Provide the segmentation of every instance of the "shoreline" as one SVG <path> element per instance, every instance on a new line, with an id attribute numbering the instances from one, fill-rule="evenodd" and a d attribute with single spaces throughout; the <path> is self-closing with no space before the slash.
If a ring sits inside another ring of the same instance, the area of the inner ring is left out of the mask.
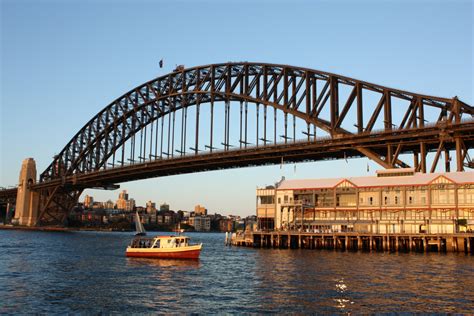
<path id="1" fill-rule="evenodd" d="M 82 231 L 105 232 L 134 232 L 134 230 L 114 230 L 106 228 L 107 229 L 85 228 L 61 227 L 32 227 L 24 226 L 4 225 L 0 224 L 0 230 L 7 230 L 30 231 L 34 231 L 57 232 L 75 232 Z M 201 232 L 191 231 L 186 231 L 183 233 L 225 233 L 218 231 Z M 164 232 L 175 233 L 174 231 L 154 230 L 149 230 L 146 232 Z"/>
<path id="2" fill-rule="evenodd" d="M 32 231 L 36 231 L 57 232 L 65 232 L 74 231 L 73 229 L 65 227 L 34 227 L 22 226 L 4 225 L 0 225 L 0 230 L 11 230 Z"/>

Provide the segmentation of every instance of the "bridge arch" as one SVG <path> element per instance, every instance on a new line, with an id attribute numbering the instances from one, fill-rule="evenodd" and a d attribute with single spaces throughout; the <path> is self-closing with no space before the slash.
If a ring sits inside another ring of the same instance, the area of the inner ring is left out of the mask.
<path id="1" fill-rule="evenodd" d="M 306 68 L 283 65 L 244 62 L 215 64 L 177 70 L 147 82 L 129 91 L 109 104 L 79 130 L 40 176 L 40 182 L 46 182 L 61 178 L 153 160 L 175 158 L 175 120 L 177 112 L 182 115 L 181 128 L 186 129 L 187 110 L 194 109 L 196 119 L 194 147 L 187 148 L 186 143 L 189 131 L 181 133 L 179 157 L 191 154 L 198 155 L 204 150 L 199 148 L 199 112 L 201 105 L 210 105 L 211 111 L 205 125 L 210 129 L 210 139 L 206 146 L 209 153 L 218 150 L 228 151 L 234 148 L 265 147 L 282 143 L 295 142 L 299 139 L 316 140 L 316 130 L 331 138 L 361 135 L 373 132 L 377 128 L 389 132 L 395 130 L 401 131 L 425 126 L 429 123 L 438 124 L 460 123 L 463 117 L 474 115 L 474 108 L 454 98 L 440 98 L 393 89 L 338 75 Z M 382 153 L 361 147 L 356 150 L 386 168 L 408 165 L 399 159 L 397 152 Z M 220 144 L 213 141 L 214 116 L 214 104 L 224 105 L 224 139 Z M 236 143 L 230 144 L 230 110 L 235 108 L 236 104 L 240 104 L 240 137 Z M 256 105 L 253 134 L 263 133 L 252 144 L 245 135 L 250 131 L 247 124 L 243 133 L 243 120 L 247 122 L 248 104 Z M 267 108 L 274 109 L 273 117 L 274 121 L 273 140 L 267 134 Z M 297 135 L 294 131 L 297 119 L 300 125 L 306 125 L 305 130 Z M 163 152 L 163 143 L 167 139 L 168 148 L 172 137 L 172 152 Z M 288 117 L 293 118 L 293 134 L 288 132 Z M 164 130 L 165 119 L 168 119 L 168 131 Z M 127 144 L 131 152 L 125 153 Z M 136 143 L 139 134 L 141 139 Z M 161 150 L 157 156 L 159 146 Z"/>

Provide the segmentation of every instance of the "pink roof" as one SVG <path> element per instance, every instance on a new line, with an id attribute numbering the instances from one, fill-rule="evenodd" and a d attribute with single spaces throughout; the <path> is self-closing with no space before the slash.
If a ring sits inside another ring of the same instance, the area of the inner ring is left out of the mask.
<path id="1" fill-rule="evenodd" d="M 412 176 L 403 176 L 381 177 L 372 176 L 368 177 L 329 178 L 325 179 L 312 179 L 290 180 L 284 180 L 278 188 L 278 190 L 297 189 L 328 188 L 333 188 L 342 181 L 346 180 L 352 183 L 358 187 L 398 186 L 422 185 L 426 185 L 441 176 L 451 180 L 456 183 L 461 184 L 465 184 L 467 183 L 474 184 L 474 172 L 452 172 L 448 173 L 416 173 Z"/>

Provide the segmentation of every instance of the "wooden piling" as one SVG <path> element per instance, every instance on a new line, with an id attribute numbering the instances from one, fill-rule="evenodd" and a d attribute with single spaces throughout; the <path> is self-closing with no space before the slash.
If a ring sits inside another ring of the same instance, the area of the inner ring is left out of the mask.
<path id="1" fill-rule="evenodd" d="M 227 245 L 231 246 L 233 245 L 266 248 L 311 249 L 326 249 L 348 251 L 368 251 L 411 252 L 415 251 L 420 252 L 427 252 L 434 251 L 435 245 L 438 253 L 445 252 L 457 252 L 474 253 L 474 234 L 463 233 L 461 234 L 428 234 L 424 235 L 420 234 L 376 234 L 372 233 L 360 234 L 351 232 L 326 234 L 322 233 L 280 232 L 256 232 L 251 234 L 228 235 Z"/>

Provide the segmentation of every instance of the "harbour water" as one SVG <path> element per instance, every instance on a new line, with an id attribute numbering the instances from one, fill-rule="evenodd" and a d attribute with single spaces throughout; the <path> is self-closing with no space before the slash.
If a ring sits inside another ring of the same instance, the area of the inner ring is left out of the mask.
<path id="1" fill-rule="evenodd" d="M 456 253 L 372 253 L 319 250 L 285 250 L 224 247 L 224 234 L 189 233 L 193 241 L 204 243 L 200 261 L 184 261 L 125 258 L 124 251 L 133 233 L 93 232 L 70 232 L 0 231 L 0 313 L 97 313 L 101 312 L 122 313 L 263 313 L 267 312 L 286 313 L 362 313 L 385 312 L 445 312 L 474 313 L 474 256 Z"/>

